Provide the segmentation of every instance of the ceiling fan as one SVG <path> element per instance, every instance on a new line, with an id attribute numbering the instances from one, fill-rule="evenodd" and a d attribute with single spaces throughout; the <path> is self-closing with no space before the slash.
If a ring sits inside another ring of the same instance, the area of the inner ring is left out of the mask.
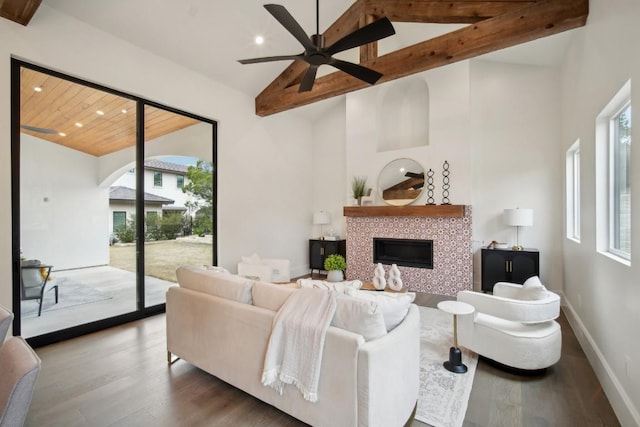
<path id="1" fill-rule="evenodd" d="M 265 9 L 301 43 L 304 48 L 304 52 L 297 55 L 288 55 L 239 60 L 241 64 L 249 64 L 285 60 L 301 60 L 307 62 L 309 66 L 302 79 L 298 92 L 304 92 L 311 91 L 314 83 L 318 67 L 322 65 L 330 65 L 361 80 L 373 85 L 382 77 L 381 73 L 361 65 L 333 58 L 334 54 L 373 42 L 395 34 L 393 26 L 388 18 L 384 17 L 359 29 L 343 37 L 330 46 L 325 48 L 324 36 L 319 33 L 319 0 L 316 0 L 316 33 L 309 38 L 304 30 L 283 6 L 275 4 L 264 4 Z"/>
<path id="2" fill-rule="evenodd" d="M 57 131 L 53 129 L 37 127 L 28 125 L 20 125 L 21 128 L 27 130 L 40 133 L 47 134 L 55 134 L 59 133 Z"/>

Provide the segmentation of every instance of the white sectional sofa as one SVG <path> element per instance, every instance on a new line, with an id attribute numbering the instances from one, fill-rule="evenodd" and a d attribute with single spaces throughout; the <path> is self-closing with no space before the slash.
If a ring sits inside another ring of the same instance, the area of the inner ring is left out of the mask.
<path id="1" fill-rule="evenodd" d="M 275 314 L 291 293 L 297 291 L 296 286 L 276 285 L 194 267 L 180 267 L 177 272 L 179 286 L 170 288 L 167 293 L 167 346 L 169 361 L 175 355 L 236 387 L 312 426 L 402 426 L 411 418 L 416 403 L 419 386 L 420 332 L 419 310 L 412 303 L 403 321 L 392 330 L 375 339 L 365 340 L 362 334 L 332 326 L 328 329 L 322 359 L 317 402 L 306 401 L 297 388 L 290 385 L 286 386 L 282 395 L 261 383 L 265 355 Z M 372 307 L 376 312 L 375 304 L 363 307 Z M 364 318 L 365 323 L 373 320 Z"/>

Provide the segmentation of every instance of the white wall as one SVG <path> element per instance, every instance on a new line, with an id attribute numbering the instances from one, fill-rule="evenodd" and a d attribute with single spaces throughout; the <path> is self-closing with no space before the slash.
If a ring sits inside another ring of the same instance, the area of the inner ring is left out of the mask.
<path id="1" fill-rule="evenodd" d="M 108 232 L 109 222 L 108 189 L 100 188 L 97 181 L 97 159 L 93 156 L 69 149 L 23 133 L 21 140 L 21 171 L 20 175 L 21 197 L 21 245 L 25 258 L 38 259 L 53 266 L 56 270 L 108 264 Z M 5 235 L 9 235 L 10 226 Z"/>
<path id="2" fill-rule="evenodd" d="M 10 56 L 14 55 L 22 59 L 149 99 L 176 108 L 218 121 L 219 212 L 218 221 L 219 243 L 219 263 L 234 271 L 241 256 L 256 251 L 265 256 L 291 259 L 292 275 L 307 272 L 307 243 L 312 202 L 312 181 L 306 161 L 311 158 L 312 135 L 310 122 L 293 111 L 265 118 L 255 116 L 253 99 L 196 73 L 163 59 L 42 5 L 27 28 L 2 18 L 0 27 L 0 93 L 10 94 Z M 0 104 L 0 192 L 4 207 L 0 212 L 0 279 L 0 304 L 11 307 L 12 259 L 11 225 L 10 104 L 6 102 Z M 102 159 L 95 169 L 101 183 L 119 166 L 127 162 L 120 159 L 114 167 L 107 165 L 110 159 Z M 111 157 L 132 158 L 131 153 L 126 152 Z"/>
<path id="3" fill-rule="evenodd" d="M 450 163 L 450 203 L 455 204 L 469 204 L 471 200 L 471 166 L 469 130 L 469 65 L 466 61 L 403 78 L 411 80 L 421 79 L 427 82 L 430 99 L 424 101 L 429 105 L 429 136 L 428 145 L 377 152 L 378 138 L 383 136 L 379 131 L 379 123 L 386 120 L 381 114 L 394 107 L 382 103 L 394 98 L 385 96 L 386 92 L 394 87 L 391 82 L 347 94 L 346 115 L 346 181 L 343 186 L 344 202 L 349 204 L 351 195 L 351 182 L 354 176 L 368 176 L 368 186 L 377 190 L 377 177 L 386 164 L 398 158 L 410 158 L 416 160 L 426 171 L 431 168 L 435 173 L 435 184 L 434 199 L 437 204 L 442 203 L 442 174 L 444 160 Z M 415 204 L 425 204 L 427 196 L 425 189 Z"/>
<path id="4" fill-rule="evenodd" d="M 504 224 L 502 216 L 505 208 L 531 208 L 534 212 L 533 227 L 521 227 L 519 233 L 520 245 L 540 250 L 540 276 L 547 287 L 558 291 L 562 290 L 561 238 L 562 234 L 562 185 L 564 160 L 560 148 L 560 80 L 557 68 L 509 64 L 478 59 L 471 61 L 471 129 L 473 169 L 473 232 L 475 247 L 485 246 L 493 240 L 514 244 L 516 239 L 514 228 Z M 474 281 L 476 290 L 480 285 L 480 254 L 477 250 L 474 263 Z"/>
<path id="5" fill-rule="evenodd" d="M 633 0 L 591 0 L 587 25 L 578 32 L 566 55 L 562 72 L 562 122 L 561 157 L 576 140 L 580 138 L 581 174 L 581 243 L 563 239 L 563 253 L 566 311 L 581 344 L 585 350 L 622 425 L 627 426 L 640 426 L 640 342 L 637 338 L 640 319 L 640 247 L 635 243 L 640 242 L 640 199 L 637 195 L 640 188 L 640 175 L 637 168 L 640 163 L 640 149 L 636 146 L 640 138 L 640 108 L 640 59 L 637 54 L 640 32 L 636 22 L 640 14 L 640 2 Z M 600 225 L 596 223 L 595 170 L 595 121 L 597 116 L 628 79 L 631 79 L 632 125 L 632 138 L 634 146 L 631 151 L 632 221 L 632 249 L 631 266 L 626 266 L 596 252 L 596 231 Z"/>

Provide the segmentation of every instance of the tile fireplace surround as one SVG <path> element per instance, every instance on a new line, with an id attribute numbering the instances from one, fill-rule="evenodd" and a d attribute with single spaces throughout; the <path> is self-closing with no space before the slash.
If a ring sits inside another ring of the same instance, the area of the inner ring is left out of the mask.
<path id="1" fill-rule="evenodd" d="M 346 216 L 346 236 L 348 268 L 346 277 L 351 280 L 357 279 L 371 283 L 373 276 L 373 238 L 425 239 L 433 240 L 433 255 L 434 269 L 428 269 L 399 266 L 403 283 L 410 290 L 452 296 L 456 296 L 458 291 L 473 289 L 473 270 L 471 206 L 464 206 L 464 215 L 461 217 L 426 216 L 397 216 L 388 214 L 377 216 Z M 390 266 L 384 266 L 388 274 Z"/>

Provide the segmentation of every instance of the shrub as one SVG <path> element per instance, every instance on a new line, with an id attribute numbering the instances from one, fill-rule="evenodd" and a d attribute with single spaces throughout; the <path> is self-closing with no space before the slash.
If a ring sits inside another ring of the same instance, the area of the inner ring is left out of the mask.
<path id="1" fill-rule="evenodd" d="M 326 271 L 339 270 L 346 270 L 346 262 L 345 258 L 341 255 L 337 254 L 333 254 L 328 256 L 325 260 L 324 265 Z"/>

